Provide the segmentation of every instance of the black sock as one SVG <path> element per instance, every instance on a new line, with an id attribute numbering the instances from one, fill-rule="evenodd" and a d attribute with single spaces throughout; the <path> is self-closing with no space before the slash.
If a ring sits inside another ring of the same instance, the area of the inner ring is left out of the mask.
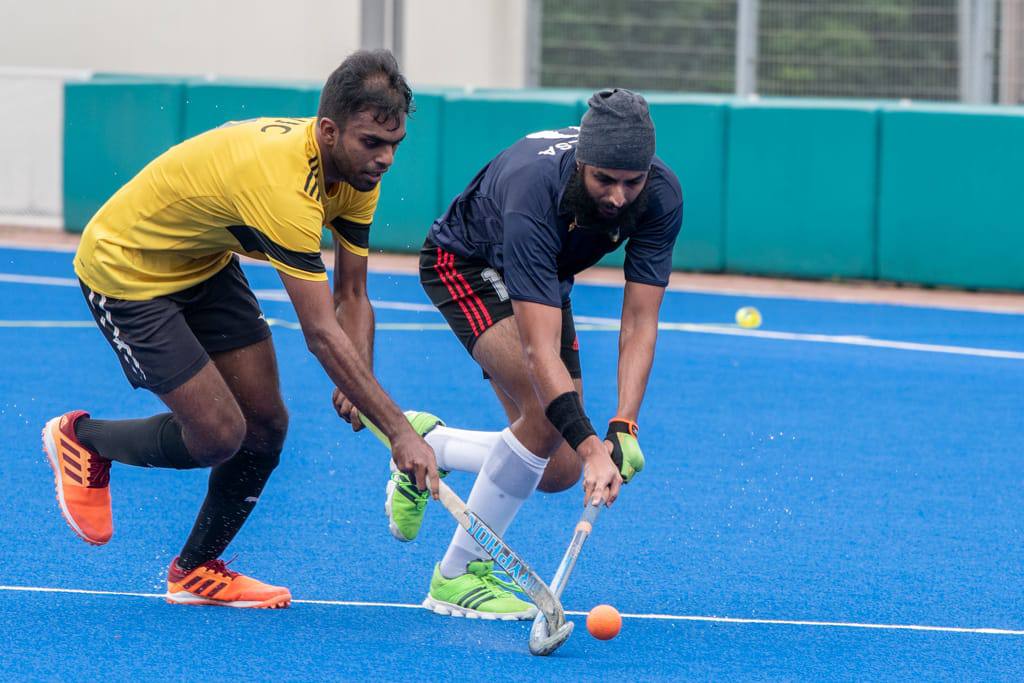
<path id="1" fill-rule="evenodd" d="M 247 448 L 243 448 L 228 461 L 213 468 L 210 475 L 207 495 L 193 528 L 179 556 L 178 563 L 180 568 L 189 571 L 207 561 L 218 558 L 240 529 L 254 507 L 270 475 L 279 462 L 279 452 L 261 454 Z"/>
<path id="2" fill-rule="evenodd" d="M 84 416 L 75 423 L 76 436 L 80 442 L 104 458 L 135 466 L 181 469 L 189 469 L 201 467 L 190 455 L 182 437 L 181 428 L 172 413 L 163 413 L 148 418 L 124 420 L 95 420 Z"/>

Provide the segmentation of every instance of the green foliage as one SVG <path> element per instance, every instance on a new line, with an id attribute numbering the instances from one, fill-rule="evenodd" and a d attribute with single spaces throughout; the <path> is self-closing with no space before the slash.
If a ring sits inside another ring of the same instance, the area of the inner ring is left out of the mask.
<path id="1" fill-rule="evenodd" d="M 934 99 L 955 99 L 957 94 L 957 0 L 847 0 L 838 3 L 815 0 L 760 0 L 758 91 L 764 95 L 802 95 Z M 541 85 L 592 88 L 614 85 L 643 90 L 731 92 L 733 88 L 737 1 L 733 0 L 544 0 Z"/>
<path id="2" fill-rule="evenodd" d="M 636 0 L 545 0 L 543 5 L 542 62 L 541 85 L 596 88 L 611 85 L 646 90 L 725 92 L 732 90 L 736 0 L 658 0 L 645 2 Z"/>

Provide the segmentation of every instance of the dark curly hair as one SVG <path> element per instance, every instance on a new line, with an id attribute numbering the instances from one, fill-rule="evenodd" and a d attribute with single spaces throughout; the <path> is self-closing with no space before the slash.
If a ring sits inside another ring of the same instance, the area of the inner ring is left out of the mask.
<path id="1" fill-rule="evenodd" d="M 330 75 L 321 92 L 318 113 L 318 118 L 329 118 L 344 130 L 348 118 L 361 111 L 372 111 L 376 121 L 383 124 L 391 120 L 397 120 L 413 111 L 412 92 L 391 51 L 380 49 L 376 50 L 360 50 L 352 54 Z"/>

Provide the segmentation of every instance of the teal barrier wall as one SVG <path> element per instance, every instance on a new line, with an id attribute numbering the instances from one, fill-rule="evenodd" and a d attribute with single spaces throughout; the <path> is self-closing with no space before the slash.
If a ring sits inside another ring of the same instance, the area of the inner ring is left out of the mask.
<path id="1" fill-rule="evenodd" d="M 874 105 L 785 102 L 759 104 L 734 102 L 730 112 L 727 163 L 725 243 L 727 270 L 740 272 L 822 278 L 840 277 L 867 278 L 875 277 L 875 230 L 878 115 Z"/>
<path id="2" fill-rule="evenodd" d="M 187 138 L 217 127 L 229 121 L 269 116 L 282 117 L 304 117 L 315 116 L 318 105 L 320 86 L 308 86 L 247 83 L 243 81 L 194 82 L 187 86 L 184 129 L 183 137 Z"/>
<path id="3" fill-rule="evenodd" d="M 580 98 L 573 91 L 546 96 L 537 91 L 511 92 L 488 92 L 474 94 L 446 94 L 442 128 L 444 147 L 441 162 L 441 192 L 439 200 L 442 207 L 446 207 L 455 196 L 462 192 L 479 170 L 503 149 L 528 133 L 579 124 L 584 108 Z"/>
<path id="4" fill-rule="evenodd" d="M 407 120 L 407 137 L 400 145 L 393 165 L 383 178 L 379 205 L 370 234 L 371 249 L 413 252 L 418 251 L 432 222 L 441 212 L 439 199 L 440 187 L 441 152 L 444 142 L 442 127 L 445 98 L 441 93 L 417 90 L 414 95 L 416 109 Z"/>
<path id="5" fill-rule="evenodd" d="M 895 280 L 969 287 L 1024 289 L 1024 204 L 1021 200 L 1021 160 L 1024 156 L 1024 110 L 1016 108 L 955 109 L 950 107 L 905 108 L 889 107 L 882 112 L 883 131 L 880 194 L 879 248 L 880 277 Z"/>
<path id="6" fill-rule="evenodd" d="M 648 101 L 656 128 L 658 154 L 679 177 L 684 197 L 684 223 L 674 251 L 673 266 L 679 269 L 717 271 L 724 269 L 725 154 L 728 113 L 726 100 L 719 98 L 688 98 L 652 96 Z"/>
<path id="7" fill-rule="evenodd" d="M 724 267 L 724 181 L 727 122 L 727 98 L 673 95 L 651 95 L 648 100 L 656 131 L 657 154 L 678 176 L 684 194 L 684 222 L 672 256 L 675 269 L 717 271 Z M 601 265 L 619 265 L 624 261 L 625 249 L 621 248 L 601 260 Z"/>
<path id="8" fill-rule="evenodd" d="M 408 251 L 421 244 L 428 227 L 438 213 L 440 130 L 443 95 L 439 92 L 417 90 L 415 94 L 416 110 L 407 122 L 407 139 L 400 145 L 397 162 L 386 175 L 383 183 L 380 202 L 371 234 L 371 246 L 376 249 L 399 251 Z M 185 137 L 190 137 L 230 121 L 263 116 L 314 116 L 318 107 L 320 85 L 303 86 L 263 84 L 229 81 L 190 84 L 186 90 Z M 324 234 L 329 242 L 330 233 Z"/>
<path id="9" fill-rule="evenodd" d="M 81 231 L 103 203 L 152 159 L 180 141 L 184 115 L 184 82 L 121 80 L 112 78 L 83 83 L 68 83 L 65 87 L 65 111 L 63 189 L 65 228 L 71 231 Z"/>
<path id="10" fill-rule="evenodd" d="M 673 257 L 675 268 L 821 278 L 872 278 L 967 287 L 1024 289 L 1024 270 L 1019 265 L 1024 248 L 1024 208 L 1016 201 L 1019 158 L 1024 150 L 1024 109 L 944 107 L 815 100 L 740 101 L 725 97 L 654 94 L 648 96 L 658 135 L 658 153 L 680 177 L 685 199 L 684 226 Z M 89 82 L 65 86 L 64 204 L 66 228 L 79 232 L 103 202 L 154 157 L 186 137 L 230 121 L 264 115 L 313 115 L 319 91 L 315 84 L 267 84 L 160 77 L 149 78 L 102 75 Z M 408 120 L 408 136 L 385 180 L 370 244 L 376 250 L 417 251 L 431 222 L 497 152 L 529 132 L 579 123 L 589 92 L 577 90 L 464 91 L 416 89 L 417 112 Z M 602 263 L 621 264 L 622 250 Z"/>

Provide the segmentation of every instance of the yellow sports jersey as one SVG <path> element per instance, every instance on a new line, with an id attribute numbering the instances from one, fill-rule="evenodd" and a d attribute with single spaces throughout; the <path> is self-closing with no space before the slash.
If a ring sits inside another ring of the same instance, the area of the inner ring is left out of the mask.
<path id="1" fill-rule="evenodd" d="M 320 252 L 322 227 L 329 224 L 342 246 L 357 255 L 367 256 L 369 229 L 379 196 L 379 185 L 369 192 L 359 192 L 345 182 L 325 188 L 323 165 L 315 135 L 316 118 L 282 119 L 263 118 L 229 124 L 180 143 L 152 161 L 103 205 L 85 228 L 74 262 L 75 273 L 94 291 L 119 299 L 143 300 L 180 291 L 208 279 L 228 263 L 234 251 L 266 260 L 283 273 L 307 280 L 327 280 Z"/>

